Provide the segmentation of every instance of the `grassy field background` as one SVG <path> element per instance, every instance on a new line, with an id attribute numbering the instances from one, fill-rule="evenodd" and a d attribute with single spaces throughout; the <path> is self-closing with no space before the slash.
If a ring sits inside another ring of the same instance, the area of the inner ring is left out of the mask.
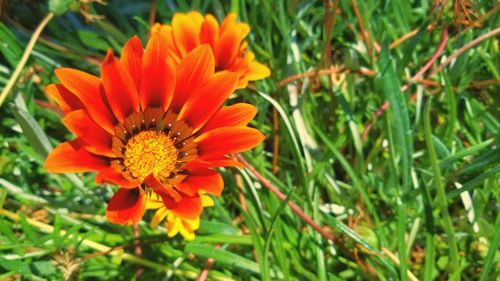
<path id="1" fill-rule="evenodd" d="M 499 173 L 500 169 L 499 28 L 500 5 L 495 1 L 438 0 L 418 1 L 333 0 L 319 1 L 203 1 L 161 0 L 155 1 L 109 0 L 105 6 L 100 3 L 72 3 L 70 12 L 65 9 L 68 0 L 34 1 L 0 1 L 0 88 L 4 88 L 16 67 L 33 31 L 48 12 L 48 2 L 61 8 L 42 33 L 18 81 L 0 108 L 0 280 L 191 280 L 316 280 L 498 280 L 500 269 Z M 194 241 L 166 237 L 165 228 L 150 229 L 148 216 L 136 229 L 109 224 L 104 216 L 106 205 L 116 187 L 95 185 L 93 174 L 51 175 L 41 167 L 49 150 L 59 142 L 72 138 L 43 92 L 43 86 L 57 81 L 52 71 L 58 67 L 72 67 L 99 75 L 99 64 L 109 47 L 118 54 L 126 40 L 136 33 L 144 41 L 147 37 L 152 10 L 159 22 L 168 23 L 175 12 L 192 10 L 213 14 L 220 20 L 231 10 L 252 27 L 248 41 L 258 60 L 271 68 L 272 76 L 234 94 L 228 103 L 243 101 L 257 105 L 258 113 L 252 124 L 268 137 L 261 146 L 241 156 L 247 168 L 222 170 L 226 186 L 223 195 L 203 213 L 201 227 Z M 289 207 L 299 208 L 315 222 L 321 233 Z M 279 189 L 285 200 L 272 192 Z"/>

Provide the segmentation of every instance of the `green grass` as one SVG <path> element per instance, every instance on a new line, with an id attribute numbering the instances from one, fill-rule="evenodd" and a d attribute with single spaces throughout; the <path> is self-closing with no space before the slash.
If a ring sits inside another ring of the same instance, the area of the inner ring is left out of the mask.
<path id="1" fill-rule="evenodd" d="M 499 95 L 500 63 L 498 37 L 492 37 L 463 53 L 434 76 L 428 74 L 459 48 L 500 25 L 499 12 L 487 16 L 476 29 L 453 26 L 453 8 L 450 0 L 439 19 L 434 1 L 356 1 L 373 53 L 369 56 L 351 0 L 335 1 L 335 21 L 325 20 L 325 1 L 191 1 L 157 0 L 157 20 L 168 23 L 174 12 L 194 10 L 213 13 L 219 20 L 230 11 L 237 12 L 240 19 L 253 27 L 247 41 L 259 60 L 271 68 L 273 74 L 250 89 L 238 90 L 229 103 L 244 101 L 257 105 L 259 113 L 251 124 L 268 136 L 264 143 L 243 156 L 257 171 L 287 197 L 283 202 L 255 178 L 251 170 L 224 169 L 225 191 L 213 207 L 205 210 L 196 240 L 189 242 L 179 237 L 167 238 L 164 228 L 151 229 L 148 224 L 150 213 L 139 226 L 142 255 L 135 255 L 133 228 L 109 224 L 104 216 L 106 205 L 116 187 L 94 185 L 94 174 L 54 175 L 43 171 L 42 162 L 53 146 L 72 137 L 62 124 L 59 116 L 42 104 L 47 101 L 42 87 L 57 80 L 52 71 L 57 67 L 71 67 L 98 74 L 100 69 L 92 61 L 102 59 L 109 47 L 117 54 L 128 38 L 135 34 L 146 40 L 151 1 L 110 0 L 107 6 L 90 4 L 88 12 L 105 16 L 104 20 L 87 23 L 69 0 L 52 0 L 59 10 L 38 41 L 20 79 L 0 108 L 0 280 L 131 280 L 142 269 L 141 280 L 190 280 L 198 277 L 209 257 L 215 260 L 208 274 L 208 280 L 412 280 L 413 276 L 420 280 L 496 280 L 500 271 L 500 219 L 498 215 L 500 191 L 500 102 Z M 33 31 L 48 11 L 46 1 L 4 1 L 0 26 L 0 88 L 4 87 L 18 63 Z M 407 81 L 434 55 L 445 27 L 449 30 L 449 37 L 442 55 L 423 77 L 442 85 L 435 86 Z M 286 205 L 293 201 L 317 223 L 333 235 L 333 241 L 326 240 Z M 311 75 L 280 86 L 280 80 L 301 73 L 330 67 L 349 69 L 336 75 Z M 473 8 L 479 19 L 494 8 L 494 1 L 478 0 Z M 390 104 L 364 138 L 363 132 L 385 100 Z M 390 44 L 416 28 L 421 30 L 414 36 L 391 50 Z M 236 177 L 242 178 L 246 210 L 242 207 Z M 273 152 L 277 136 L 279 140 L 278 155 Z M 410 82 L 408 90 L 402 92 L 401 87 Z M 366 75 L 365 69 L 377 74 Z M 477 82 L 492 80 L 486 85 Z"/>

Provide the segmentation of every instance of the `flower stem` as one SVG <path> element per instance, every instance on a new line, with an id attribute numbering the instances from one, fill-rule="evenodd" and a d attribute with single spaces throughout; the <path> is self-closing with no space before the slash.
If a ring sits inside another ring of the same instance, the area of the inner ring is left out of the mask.
<path id="1" fill-rule="evenodd" d="M 45 17 L 39 24 L 33 34 L 23 54 L 12 75 L 0 95 L 0 106 L 2 105 L 7 96 L 14 86 L 20 75 L 22 70 L 24 67 L 35 45 L 35 44 L 41 33 L 46 26 L 54 16 L 53 12 L 49 12 Z"/>
<path id="2" fill-rule="evenodd" d="M 308 224 L 325 238 L 329 240 L 333 240 L 334 239 L 333 235 L 325 230 L 310 217 L 302 211 L 298 205 L 292 201 L 288 201 L 288 205 L 292 210 L 294 212 L 302 219 Z M 265 186 L 272 192 L 279 197 L 280 200 L 286 200 L 286 195 L 284 194 L 270 182 L 264 177 L 251 165 L 240 155 L 236 155 L 236 157 L 247 169 L 251 171 L 254 176 Z"/>
<path id="3" fill-rule="evenodd" d="M 500 31 L 500 27 L 498 27 L 478 37 L 465 45 L 456 51 L 452 54 L 442 63 L 435 69 L 430 73 L 430 77 L 438 73 L 447 65 L 457 57 L 459 56 L 468 50 L 474 47 L 485 40 L 497 35 Z"/>

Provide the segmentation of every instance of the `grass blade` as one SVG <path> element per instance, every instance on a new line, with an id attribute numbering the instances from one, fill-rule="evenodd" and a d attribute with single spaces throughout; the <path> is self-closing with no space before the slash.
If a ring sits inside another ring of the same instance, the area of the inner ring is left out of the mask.
<path id="1" fill-rule="evenodd" d="M 449 257 L 451 261 L 451 266 L 449 269 L 450 273 L 460 271 L 458 256 L 459 258 L 457 244 L 455 238 L 455 233 L 451 218 L 448 209 L 447 199 L 439 165 L 432 139 L 430 116 L 431 100 L 429 100 L 426 105 L 424 113 L 424 125 L 425 135 L 429 160 L 431 164 L 433 173 L 433 179 L 437 192 L 437 204 L 443 220 L 443 226 L 447 236 L 449 248 Z"/>

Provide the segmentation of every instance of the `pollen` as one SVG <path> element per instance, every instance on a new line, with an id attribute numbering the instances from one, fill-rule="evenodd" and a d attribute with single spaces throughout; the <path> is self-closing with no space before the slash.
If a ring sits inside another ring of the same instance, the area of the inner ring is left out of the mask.
<path id="1" fill-rule="evenodd" d="M 165 133 L 154 130 L 147 130 L 139 133 L 130 138 L 125 146 L 124 161 L 123 163 L 127 172 L 128 172 L 135 178 L 141 181 L 152 173 L 155 177 L 160 178 L 168 177 L 175 168 L 178 156 L 178 152 L 173 141 Z"/>

